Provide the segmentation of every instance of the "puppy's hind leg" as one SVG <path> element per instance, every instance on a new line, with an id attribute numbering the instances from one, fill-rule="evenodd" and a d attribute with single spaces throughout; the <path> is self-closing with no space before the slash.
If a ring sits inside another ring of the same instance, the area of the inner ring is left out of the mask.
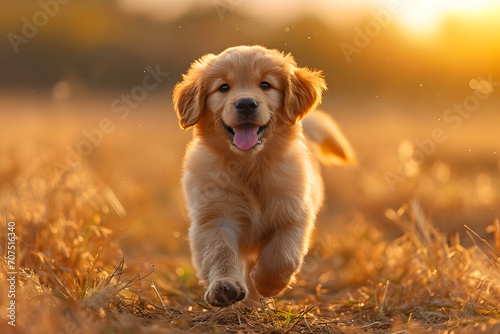
<path id="1" fill-rule="evenodd" d="M 189 232 L 194 265 L 198 272 L 199 277 L 208 284 L 208 288 L 205 294 L 205 300 L 212 305 L 222 307 L 230 305 L 245 298 L 248 294 L 248 290 L 243 275 L 243 270 L 239 252 L 237 236 L 235 232 L 228 224 L 221 221 L 212 221 L 199 225 L 192 225 Z"/>
<path id="2" fill-rule="evenodd" d="M 295 273 L 299 271 L 307 249 L 308 235 L 304 228 L 293 227 L 274 232 L 276 233 L 262 246 L 254 269 L 251 275 L 256 289 L 263 297 L 272 297 L 276 295 L 285 288 L 293 281 Z"/>

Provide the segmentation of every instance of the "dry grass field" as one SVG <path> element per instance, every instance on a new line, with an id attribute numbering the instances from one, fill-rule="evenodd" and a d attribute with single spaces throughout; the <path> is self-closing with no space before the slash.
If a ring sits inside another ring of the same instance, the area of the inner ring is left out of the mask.
<path id="1" fill-rule="evenodd" d="M 323 171 L 328 196 L 315 230 L 314 242 L 296 284 L 278 298 L 262 300 L 261 305 L 242 304 L 224 309 L 211 308 L 202 300 L 203 288 L 199 286 L 190 263 L 187 238 L 188 220 L 179 182 L 183 152 L 192 134 L 179 129 L 168 98 L 146 101 L 131 111 L 127 118 L 119 121 L 109 110 L 114 96 L 59 102 L 48 99 L 18 99 L 15 94 L 2 96 L 0 134 L 0 247 L 3 257 L 0 275 L 0 332 L 5 333 L 322 333 L 500 333 L 500 228 L 498 219 L 500 215 L 500 119 L 494 99 L 485 102 L 455 130 L 438 119 L 447 106 L 419 115 L 418 110 L 409 112 L 400 106 L 327 102 L 324 108 L 336 116 L 357 152 L 359 163 L 353 168 L 325 167 Z M 442 128 L 437 137 L 432 132 Z"/>

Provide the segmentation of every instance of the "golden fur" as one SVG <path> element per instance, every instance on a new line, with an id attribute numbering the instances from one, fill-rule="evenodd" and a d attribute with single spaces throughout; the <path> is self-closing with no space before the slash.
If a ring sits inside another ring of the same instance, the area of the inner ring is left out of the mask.
<path id="1" fill-rule="evenodd" d="M 321 72 L 298 67 L 292 56 L 258 46 L 241 46 L 228 49 L 218 55 L 208 54 L 193 63 L 181 82 L 174 87 L 173 99 L 182 129 L 194 128 L 194 139 L 189 145 L 184 162 L 183 186 L 188 206 L 191 223 L 189 234 L 194 265 L 200 278 L 207 286 L 206 301 L 215 306 L 227 306 L 247 297 L 274 296 L 289 285 L 300 268 L 307 251 L 310 233 L 323 199 L 323 186 L 318 167 L 303 132 L 302 119 L 321 102 L 322 92 L 327 88 Z M 303 121 L 324 162 L 350 162 L 354 158 L 349 144 L 333 121 L 325 113 L 315 112 Z"/>

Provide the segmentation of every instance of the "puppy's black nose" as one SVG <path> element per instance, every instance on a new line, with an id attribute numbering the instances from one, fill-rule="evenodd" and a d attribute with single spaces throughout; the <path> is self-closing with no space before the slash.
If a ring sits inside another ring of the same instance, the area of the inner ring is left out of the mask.
<path id="1" fill-rule="evenodd" d="M 241 99 L 236 102 L 235 105 L 237 112 L 247 117 L 251 116 L 256 110 L 258 106 L 258 102 L 253 99 L 247 98 L 243 99 Z"/>

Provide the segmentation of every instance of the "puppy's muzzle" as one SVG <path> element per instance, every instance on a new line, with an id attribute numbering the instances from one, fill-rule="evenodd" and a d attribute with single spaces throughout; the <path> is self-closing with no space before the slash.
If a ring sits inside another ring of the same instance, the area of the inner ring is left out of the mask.
<path id="1" fill-rule="evenodd" d="M 233 145 L 239 148 L 240 150 L 245 151 L 251 150 L 261 144 L 262 138 L 269 123 L 261 125 L 257 123 L 258 109 L 259 106 L 257 100 L 250 98 L 239 99 L 234 105 L 237 116 L 237 124 L 229 126 L 223 122 L 223 125 Z"/>

